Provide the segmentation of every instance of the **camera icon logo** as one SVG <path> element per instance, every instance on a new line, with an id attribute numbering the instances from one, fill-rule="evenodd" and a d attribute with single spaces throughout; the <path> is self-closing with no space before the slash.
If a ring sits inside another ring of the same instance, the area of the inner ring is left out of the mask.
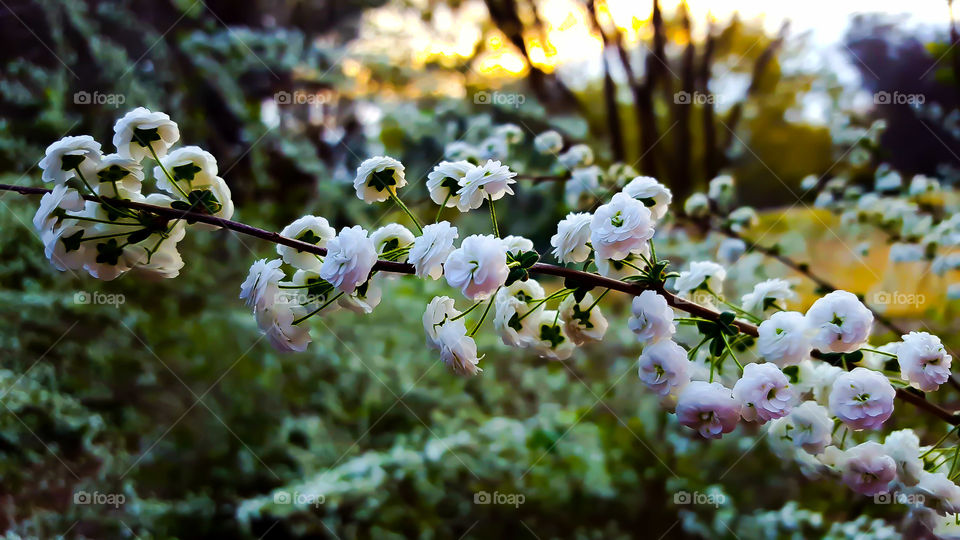
<path id="1" fill-rule="evenodd" d="M 491 96 L 489 92 L 485 91 L 479 91 L 474 93 L 474 104 L 489 104 L 491 101 Z"/>
<path id="2" fill-rule="evenodd" d="M 74 493 L 73 500 L 74 504 L 89 504 L 91 500 L 89 493 L 83 491 L 79 491 Z"/>
<path id="3" fill-rule="evenodd" d="M 274 98 L 275 102 L 279 105 L 287 105 L 292 103 L 292 96 L 290 92 L 284 91 L 279 91 L 274 94 Z"/>
<path id="4" fill-rule="evenodd" d="M 273 500 L 275 504 L 290 504 L 292 501 L 291 494 L 286 491 L 279 491 L 274 494 Z"/>
<path id="5" fill-rule="evenodd" d="M 674 104 L 691 104 L 691 96 L 689 92 L 683 91 L 679 91 L 674 94 Z"/>
<path id="6" fill-rule="evenodd" d="M 674 494 L 674 504 L 683 505 L 689 504 L 691 501 L 691 496 L 689 492 L 683 491 L 679 491 Z"/>
<path id="7" fill-rule="evenodd" d="M 490 504 L 491 500 L 491 497 L 489 493 L 485 491 L 481 491 L 474 494 L 474 504 L 478 504 L 483 505 Z"/>
<path id="8" fill-rule="evenodd" d="M 80 105 L 86 105 L 92 103 L 92 97 L 90 93 L 86 91 L 79 91 L 74 93 L 74 103 Z"/>
<path id="9" fill-rule="evenodd" d="M 894 501 L 893 494 L 889 492 L 885 493 L 874 494 L 874 504 L 892 504 Z"/>
<path id="10" fill-rule="evenodd" d="M 875 104 L 879 104 L 881 105 L 888 104 L 892 103 L 892 99 L 890 93 L 886 91 L 880 91 L 874 94 L 874 100 Z"/>
<path id="11" fill-rule="evenodd" d="M 74 294 L 73 300 L 75 304 L 81 305 L 85 305 L 90 304 L 91 300 L 91 296 L 86 292 L 82 291 L 79 291 Z"/>

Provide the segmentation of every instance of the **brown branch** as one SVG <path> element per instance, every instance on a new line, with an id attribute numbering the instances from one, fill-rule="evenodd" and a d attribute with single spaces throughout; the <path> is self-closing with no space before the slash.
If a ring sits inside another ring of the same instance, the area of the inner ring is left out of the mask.
<path id="1" fill-rule="evenodd" d="M 601 52 L 604 70 L 604 81 L 603 92 L 607 118 L 609 126 L 612 153 L 615 161 L 624 161 L 624 147 L 622 127 L 617 99 L 617 89 L 611 73 L 610 62 L 606 51 L 611 45 L 614 39 L 602 28 L 596 13 L 595 0 L 587 0 L 586 10 L 594 29 L 600 34 L 603 44 L 603 48 Z"/>
<path id="2" fill-rule="evenodd" d="M 653 288 L 636 283 L 630 283 L 565 267 L 536 262 L 530 269 L 531 273 L 566 278 L 596 287 L 610 289 L 635 296 L 646 290 L 654 290 L 665 298 L 670 306 L 697 317 L 719 322 L 720 312 L 679 297 L 661 287 Z M 111 205 L 145 211 L 169 219 L 186 219 L 221 227 L 278 244 L 289 246 L 302 251 L 326 256 L 327 250 L 316 245 L 283 236 L 279 234 L 242 223 L 205 214 L 117 199 L 110 199 Z M 897 397 L 952 424 L 960 424 L 960 417 L 926 400 L 923 395 L 904 390 L 897 390 Z M 378 260 L 372 269 L 391 273 L 414 274 L 414 268 L 412 264 L 385 260 Z M 41 195 L 49 193 L 50 189 L 0 184 L 0 191 L 10 191 L 25 195 Z M 732 323 L 742 332 L 753 337 L 758 337 L 758 327 L 746 321 L 736 320 Z M 86 200 L 97 201 L 94 196 L 84 196 Z M 813 351 L 812 356 L 821 357 L 819 351 Z"/>

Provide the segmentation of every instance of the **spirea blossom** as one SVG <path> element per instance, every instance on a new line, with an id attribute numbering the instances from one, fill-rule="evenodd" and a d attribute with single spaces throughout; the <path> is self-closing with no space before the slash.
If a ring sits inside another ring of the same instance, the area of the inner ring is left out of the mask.
<path id="1" fill-rule="evenodd" d="M 893 412 L 895 391 L 891 384 L 883 374 L 865 368 L 859 367 L 837 377 L 832 386 L 829 398 L 830 412 L 854 430 L 871 429 L 879 429 Z"/>
<path id="2" fill-rule="evenodd" d="M 578 346 L 591 341 L 601 341 L 606 333 L 609 323 L 603 315 L 599 306 L 595 306 L 592 294 L 588 293 L 578 302 L 572 294 L 566 297 L 559 305 L 560 318 L 565 322 L 565 330 L 570 339 Z"/>
<path id="3" fill-rule="evenodd" d="M 558 156 L 558 160 L 561 165 L 567 169 L 572 169 L 579 166 L 588 166 L 592 164 L 594 160 L 594 155 L 592 150 L 589 146 L 582 144 L 577 144 L 572 146 L 565 152 Z"/>
<path id="4" fill-rule="evenodd" d="M 888 492 L 890 483 L 896 476 L 896 465 L 893 459 L 884 453 L 882 445 L 872 440 L 858 445 L 846 451 L 839 465 L 844 482 L 853 490 L 858 493 L 869 496 Z"/>
<path id="5" fill-rule="evenodd" d="M 415 238 L 412 246 L 408 254 L 408 262 L 412 264 L 418 277 L 423 278 L 428 276 L 435 280 L 440 278 L 443 274 L 443 263 L 454 249 L 454 243 L 458 236 L 458 230 L 447 221 L 442 221 L 437 223 L 424 226 L 422 234 Z"/>
<path id="6" fill-rule="evenodd" d="M 364 160 L 358 168 L 353 184 L 358 198 L 368 203 L 381 202 L 396 194 L 397 190 L 407 184 L 404 173 L 404 166 L 398 160 L 384 156 L 377 156 Z"/>
<path id="7" fill-rule="evenodd" d="M 121 157 L 140 161 L 146 157 L 153 157 L 154 153 L 158 159 L 166 156 L 170 147 L 180 139 L 180 133 L 177 124 L 173 122 L 167 114 L 160 112 L 153 112 L 143 107 L 139 107 L 122 116 L 114 125 L 114 134 L 112 142 L 117 152 Z"/>
<path id="8" fill-rule="evenodd" d="M 796 293 L 791 289 L 791 285 L 788 281 L 781 279 L 776 278 L 763 281 L 757 284 L 751 292 L 744 295 L 741 300 L 741 308 L 749 312 L 761 313 L 772 307 L 784 308 L 785 300 L 795 300 L 797 297 Z"/>
<path id="9" fill-rule="evenodd" d="M 563 147 L 563 137 L 557 132 L 552 130 L 548 130 L 537 135 L 534 140 L 534 147 L 540 154 L 550 155 L 558 153 Z"/>
<path id="10" fill-rule="evenodd" d="M 640 201 L 650 210 L 654 220 L 660 220 L 666 213 L 672 200 L 672 194 L 671 190 L 653 178 L 648 176 L 639 176 L 634 178 L 623 188 L 623 192 Z"/>
<path id="11" fill-rule="evenodd" d="M 47 182 L 62 184 L 76 176 L 76 168 L 80 170 L 88 182 L 93 182 L 93 179 L 88 177 L 99 163 L 101 156 L 101 145 L 88 135 L 67 136 L 49 145 L 46 150 L 44 158 L 39 162 L 39 167 L 43 170 L 42 179 Z"/>
<path id="12" fill-rule="evenodd" d="M 460 182 L 467 173 L 476 167 L 469 162 L 462 160 L 453 162 L 443 161 L 435 166 L 428 176 L 426 185 L 431 198 L 436 204 L 448 207 L 454 207 L 458 205 L 460 197 L 457 193 L 460 188 Z"/>
<path id="13" fill-rule="evenodd" d="M 741 402 L 734 397 L 731 390 L 716 382 L 710 383 L 703 381 L 692 381 L 684 387 L 678 398 L 676 409 L 677 416 L 681 424 L 696 430 L 705 438 L 714 439 L 720 438 L 722 434 L 731 432 L 735 429 L 741 414 Z"/>
<path id="14" fill-rule="evenodd" d="M 468 298 L 474 300 L 487 298 L 504 284 L 509 273 L 506 261 L 506 250 L 501 240 L 491 235 L 472 235 L 464 239 L 460 247 L 450 253 L 444 264 L 444 274 L 449 285 L 459 289 Z"/>
<path id="15" fill-rule="evenodd" d="M 464 323 L 462 319 L 449 322 L 441 326 L 437 336 L 440 347 L 441 360 L 453 373 L 463 376 L 472 376 L 482 371 L 478 364 L 480 359 L 477 354 L 477 347 L 473 338 L 468 336 Z"/>
<path id="16" fill-rule="evenodd" d="M 379 228 L 370 235 L 376 251 L 379 256 L 384 256 L 390 260 L 401 261 L 405 261 L 407 257 L 403 250 L 411 246 L 415 239 L 413 233 L 404 226 L 396 223 L 391 223 Z"/>
<path id="17" fill-rule="evenodd" d="M 654 236 L 654 224 L 650 210 L 642 203 L 625 193 L 621 192 L 614 195 L 610 202 L 599 207 L 594 214 L 591 223 L 591 241 L 598 257 L 610 259 L 622 259 L 635 250 L 644 249 L 646 242 Z"/>
<path id="18" fill-rule="evenodd" d="M 666 339 L 670 339 L 676 331 L 673 321 L 675 315 L 664 297 L 651 290 L 647 290 L 634 297 L 631 306 L 631 316 L 628 321 L 628 327 L 634 332 L 641 343 L 654 343 Z"/>
<path id="19" fill-rule="evenodd" d="M 62 184 L 56 184 L 50 193 L 44 194 L 40 201 L 39 207 L 33 219 L 33 224 L 37 232 L 52 231 L 59 222 L 63 219 L 63 215 L 68 211 L 78 212 L 85 209 L 85 201 L 77 191 Z"/>
<path id="20" fill-rule="evenodd" d="M 951 355 L 947 353 L 939 338 L 925 332 L 912 332 L 902 337 L 902 342 L 897 348 L 897 357 L 901 370 L 901 376 L 919 389 L 926 392 L 935 391 L 942 384 L 949 379 L 952 360 Z"/>
<path id="21" fill-rule="evenodd" d="M 694 218 L 703 218 L 710 214 L 710 201 L 706 195 L 702 193 L 694 193 L 684 202 L 684 213 L 688 216 Z"/>
<path id="22" fill-rule="evenodd" d="M 758 326 L 757 352 L 765 359 L 776 364 L 781 368 L 798 364 L 810 354 L 812 347 L 808 335 L 808 328 L 806 316 L 798 312 L 777 312 Z"/>
<path id="23" fill-rule="evenodd" d="M 353 293 L 357 286 L 366 282 L 377 259 L 377 254 L 372 240 L 367 236 L 367 232 L 360 226 L 344 227 L 337 236 L 329 241 L 327 245 L 327 253 L 319 272 L 321 277 L 348 295 Z"/>
<path id="24" fill-rule="evenodd" d="M 282 263 L 281 259 L 274 259 L 269 261 L 265 259 L 260 259 L 253 263 L 250 268 L 246 279 L 241 285 L 240 298 L 244 300 L 246 305 L 255 309 L 273 303 L 279 289 L 278 283 L 283 279 L 284 274 L 280 267 Z"/>
<path id="25" fill-rule="evenodd" d="M 457 193 L 459 197 L 457 205 L 458 209 L 463 212 L 479 208 L 485 200 L 498 200 L 507 195 L 513 195 L 513 191 L 510 185 L 516 183 L 514 179 L 516 173 L 511 171 L 507 166 L 501 165 L 500 161 L 490 160 L 481 166 L 472 168 L 459 181 L 460 188 Z"/>
<path id="26" fill-rule="evenodd" d="M 914 486 L 919 482 L 924 468 L 923 461 L 920 457 L 920 440 L 914 431 L 909 429 L 903 429 L 888 434 L 883 442 L 884 452 L 896 462 L 898 480 L 908 486 Z"/>
<path id="27" fill-rule="evenodd" d="M 553 254 L 559 262 L 576 263 L 585 262 L 592 250 L 588 244 L 591 233 L 590 225 L 592 220 L 592 215 L 588 213 L 570 213 L 557 224 L 557 233 L 551 237 L 550 242 L 553 247 Z"/>
<path id="28" fill-rule="evenodd" d="M 726 277 L 726 271 L 723 267 L 716 263 L 711 261 L 695 261 L 690 263 L 688 269 L 680 273 L 675 282 L 674 286 L 681 294 L 703 289 L 719 294 L 722 290 L 723 281 Z"/>
<path id="29" fill-rule="evenodd" d="M 318 216 L 307 215 L 297 219 L 283 228 L 280 234 L 285 237 L 292 238 L 318 247 L 325 248 L 330 240 L 336 236 L 335 228 L 331 227 L 326 219 Z M 278 244 L 276 248 L 278 253 L 286 263 L 291 265 L 298 269 L 319 271 L 322 263 L 318 255 L 287 246 Z"/>
<path id="30" fill-rule="evenodd" d="M 745 366 L 741 379 L 737 381 L 733 388 L 733 396 L 742 403 L 741 416 L 748 421 L 758 421 L 762 423 L 784 416 L 790 412 L 790 403 L 793 398 L 793 394 L 788 379 L 775 365 L 768 363 L 759 364 L 751 363 Z"/>
<path id="31" fill-rule="evenodd" d="M 787 422 L 788 427 L 786 431 L 795 446 L 811 454 L 820 454 L 831 441 L 832 431 L 834 425 L 827 408 L 813 401 L 805 401 L 799 405 L 793 408 L 789 415 L 779 420 Z"/>
<path id="32" fill-rule="evenodd" d="M 441 344 L 438 334 L 440 328 L 449 320 L 461 314 L 455 307 L 455 300 L 446 296 L 438 296 L 433 298 L 427 306 L 422 318 L 423 327 L 425 332 L 427 345 L 432 348 L 440 350 Z"/>
<path id="33" fill-rule="evenodd" d="M 686 351 L 672 340 L 667 339 L 645 346 L 639 358 L 639 379 L 660 396 L 666 396 L 675 391 L 679 391 L 690 382 L 689 368 L 690 364 Z"/>
<path id="34" fill-rule="evenodd" d="M 815 301 L 806 314 L 807 321 L 813 332 L 812 345 L 823 352 L 851 352 L 860 348 L 868 339 L 873 323 L 873 315 L 853 293 L 839 290 L 831 292 Z"/>

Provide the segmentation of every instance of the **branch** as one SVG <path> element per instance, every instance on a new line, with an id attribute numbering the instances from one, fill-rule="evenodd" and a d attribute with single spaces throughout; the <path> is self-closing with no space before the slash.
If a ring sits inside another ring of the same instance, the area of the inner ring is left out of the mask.
<path id="1" fill-rule="evenodd" d="M 596 287 L 614 290 L 635 296 L 646 290 L 653 290 L 664 297 L 669 305 L 694 316 L 713 321 L 720 321 L 720 312 L 685 299 L 667 291 L 662 286 L 654 288 L 635 283 L 630 283 L 565 267 L 536 262 L 530 269 L 531 273 L 572 279 Z M 327 249 L 242 223 L 205 214 L 117 199 L 112 199 L 111 205 L 140 210 L 171 219 L 187 219 L 225 228 L 240 233 L 315 254 L 325 256 Z M 897 389 L 897 397 L 951 424 L 960 424 L 960 416 L 950 412 L 928 401 L 922 396 L 906 390 Z M 412 264 L 385 260 L 378 260 L 372 269 L 389 273 L 414 274 L 414 268 Z M 0 191 L 10 191 L 25 195 L 41 195 L 49 193 L 50 189 L 0 184 Z M 758 327 L 746 321 L 736 320 L 732 323 L 742 332 L 753 337 L 758 337 Z M 822 358 L 820 351 L 813 351 L 811 357 Z M 96 202 L 96 198 L 92 196 L 83 196 L 88 200 Z"/>

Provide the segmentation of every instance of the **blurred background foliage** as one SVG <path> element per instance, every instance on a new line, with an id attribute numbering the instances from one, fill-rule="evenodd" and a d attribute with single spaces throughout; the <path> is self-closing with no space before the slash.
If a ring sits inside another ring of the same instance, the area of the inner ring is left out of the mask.
<path id="1" fill-rule="evenodd" d="M 645 536 L 724 538 L 893 537 L 903 509 L 873 505 L 828 483 L 808 480 L 767 451 L 760 432 L 744 429 L 718 443 L 695 440 L 645 392 L 633 372 L 639 348 L 627 328 L 623 297 L 605 308 L 614 324 L 602 346 L 586 347 L 566 363 L 547 363 L 502 346 L 492 333 L 481 334 L 484 374 L 469 381 L 450 376 L 423 343 L 419 314 L 442 284 L 392 279 L 375 314 L 362 317 L 342 311 L 315 324 L 313 345 L 302 355 L 277 355 L 263 341 L 236 296 L 251 261 L 272 254 L 271 246 L 227 231 L 191 234 L 181 246 L 187 265 L 178 279 L 152 282 L 133 276 L 107 283 L 54 271 L 29 223 L 37 203 L 5 192 L 0 195 L 0 404 L 0 529 L 14 537 L 165 538 L 224 537 L 554 537 L 609 538 Z M 761 227 L 789 253 L 810 261 L 841 251 L 826 229 L 830 216 L 799 205 L 801 177 L 842 175 L 869 186 L 880 163 L 954 182 L 960 136 L 954 35 L 916 36 L 884 16 L 855 18 L 844 42 L 863 88 L 846 87 L 830 66 L 808 66 L 809 40 L 739 19 L 701 21 L 654 4 L 625 24 L 605 2 L 567 3 L 565 23 L 584 29 L 586 49 L 599 51 L 600 63 L 564 67 L 560 29 L 533 2 L 432 0 L 290 2 L 17 0 L 0 9 L 0 169 L 5 183 L 40 185 L 37 163 L 46 145 L 66 134 L 89 133 L 109 147 L 114 120 L 130 107 L 143 106 L 167 112 L 180 124 L 183 144 L 198 144 L 216 155 L 237 204 L 235 219 L 276 231 L 305 212 L 325 216 L 338 227 L 358 223 L 368 228 L 402 218 L 392 208 L 362 204 L 348 185 L 358 162 L 383 152 L 403 160 L 412 183 L 403 195 L 414 208 L 433 215 L 422 180 L 452 140 L 479 143 L 501 123 L 522 125 L 527 141 L 511 150 L 510 167 L 530 175 L 557 173 L 530 148 L 532 136 L 550 127 L 593 147 L 602 166 L 621 160 L 665 181 L 680 200 L 722 171 L 736 176 L 741 201 L 763 208 L 796 207 L 763 217 Z M 523 184 L 502 213 L 511 233 L 529 236 L 544 254 L 557 220 L 567 212 L 561 183 Z M 879 285 L 866 270 L 902 288 L 904 274 L 879 270 L 887 258 L 882 250 L 868 258 L 831 256 L 824 273 L 861 293 Z M 717 239 L 679 230 L 663 240 L 674 261 L 714 257 Z M 786 273 L 751 253 L 735 266 L 728 294 L 741 295 L 756 278 Z M 864 106 L 855 93 L 923 92 L 927 107 Z M 898 317 L 955 329 L 956 309 L 934 302 Z M 73 504 L 76 492 L 124 493 L 119 507 Z M 473 504 L 478 491 L 524 495 L 520 506 Z M 683 491 L 723 495 L 717 505 L 678 505 L 673 497 Z M 323 493 L 323 505 L 276 503 L 277 492 Z M 77 303 L 76 293 L 123 295 L 118 307 Z M 520 106 L 477 101 L 493 92 L 524 97 Z M 678 91 L 717 97 L 691 106 L 676 102 Z M 468 231 L 482 231 L 487 216 L 468 216 L 458 224 Z M 810 121 L 811 102 L 825 112 L 825 121 Z M 124 103 L 97 103 L 97 96 L 122 96 Z"/>

